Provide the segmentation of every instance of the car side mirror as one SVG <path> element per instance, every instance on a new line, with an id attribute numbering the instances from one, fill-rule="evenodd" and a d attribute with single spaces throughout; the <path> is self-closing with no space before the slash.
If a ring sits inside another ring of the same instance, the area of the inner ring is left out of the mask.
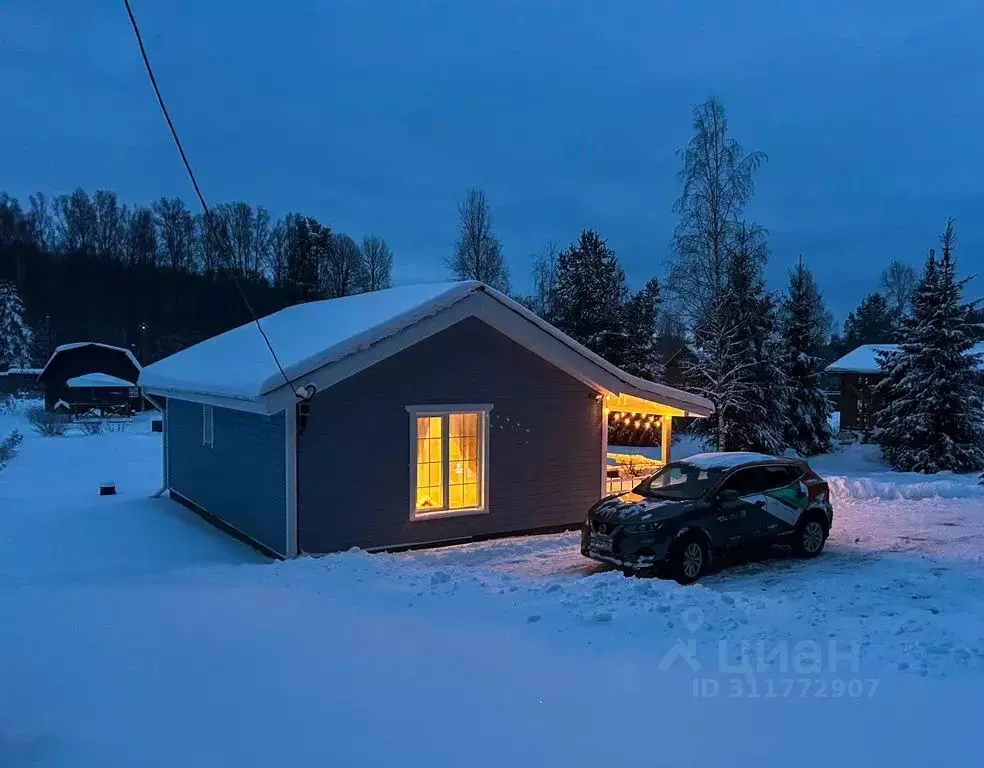
<path id="1" fill-rule="evenodd" d="M 740 497 L 738 491 L 733 489 L 722 489 L 717 495 L 718 502 L 725 503 L 737 501 Z"/>

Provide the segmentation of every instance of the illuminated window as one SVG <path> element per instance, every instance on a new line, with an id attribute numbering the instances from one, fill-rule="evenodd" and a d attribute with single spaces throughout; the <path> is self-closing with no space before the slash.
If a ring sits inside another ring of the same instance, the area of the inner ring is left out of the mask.
<path id="1" fill-rule="evenodd" d="M 487 452 L 488 414 L 490 406 L 465 406 L 457 407 L 441 406 L 442 412 L 434 407 L 408 407 L 412 419 L 414 462 L 412 518 L 459 514 L 479 513 L 487 511 L 486 498 L 485 468 Z"/>

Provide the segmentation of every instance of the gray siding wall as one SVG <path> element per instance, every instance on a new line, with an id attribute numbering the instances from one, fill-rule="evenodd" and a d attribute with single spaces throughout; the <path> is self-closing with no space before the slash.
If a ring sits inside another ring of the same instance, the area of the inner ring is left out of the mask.
<path id="1" fill-rule="evenodd" d="M 202 404 L 168 398 L 167 410 L 169 487 L 207 512 L 277 553 L 284 554 L 286 550 L 285 441 L 285 417 L 283 412 L 267 416 L 213 406 L 214 447 L 202 445 Z"/>
<path id="2" fill-rule="evenodd" d="M 430 542 L 579 523 L 601 492 L 601 406 L 591 389 L 475 318 L 470 318 L 316 395 L 311 402 L 309 419 L 298 445 L 298 539 L 302 552 L 328 552 L 358 546 L 366 548 Z M 410 456 L 410 418 L 406 405 L 492 403 L 489 455 L 489 514 L 411 521 Z"/>

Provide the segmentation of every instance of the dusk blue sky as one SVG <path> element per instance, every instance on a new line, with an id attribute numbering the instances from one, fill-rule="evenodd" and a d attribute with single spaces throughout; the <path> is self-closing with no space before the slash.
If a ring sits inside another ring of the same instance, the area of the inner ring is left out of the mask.
<path id="1" fill-rule="evenodd" d="M 395 252 L 395 282 L 432 281 L 446 276 L 443 260 L 455 239 L 457 201 L 468 186 L 484 185 L 518 290 L 529 288 L 529 255 L 551 240 L 565 247 L 584 228 L 597 228 L 617 252 L 634 287 L 665 270 L 678 186 L 676 152 L 690 140 L 692 106 L 712 95 L 726 104 L 733 134 L 746 148 L 768 152 L 749 215 L 770 231 L 769 284 L 779 289 L 799 252 L 805 255 L 839 320 L 876 284 L 879 272 L 892 256 L 919 265 L 950 214 L 958 219 L 958 258 L 966 274 L 984 265 L 984 83 L 981 72 L 984 13 L 978 0 L 769 0 L 550 2 L 531 0 L 240 2 L 132 0 L 161 84 L 209 202 L 244 200 L 265 205 L 275 217 L 297 210 L 356 237 L 371 231 L 386 238 Z M 148 85 L 121 2 L 5 0 L 0 9 L 0 188 L 23 198 L 36 189 L 55 195 L 78 187 L 114 189 L 125 201 L 147 203 L 163 195 L 193 196 Z"/>

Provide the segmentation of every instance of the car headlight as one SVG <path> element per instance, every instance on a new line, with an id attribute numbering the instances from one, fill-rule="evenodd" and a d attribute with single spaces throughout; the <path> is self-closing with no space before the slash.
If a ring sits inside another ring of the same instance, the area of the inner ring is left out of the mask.
<path id="1" fill-rule="evenodd" d="M 626 531 L 632 534 L 653 532 L 659 529 L 664 524 L 660 521 L 652 522 L 632 524 L 626 526 Z"/>

